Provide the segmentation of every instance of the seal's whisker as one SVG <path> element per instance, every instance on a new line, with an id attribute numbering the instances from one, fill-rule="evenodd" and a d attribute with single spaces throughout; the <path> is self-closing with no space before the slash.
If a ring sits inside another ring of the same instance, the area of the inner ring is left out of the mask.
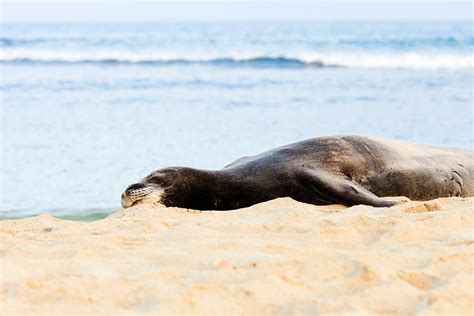
<path id="1" fill-rule="evenodd" d="M 147 195 L 155 190 L 151 187 L 146 187 L 148 188 L 137 189 L 130 192 L 129 193 L 128 195 L 132 197 L 141 197 Z"/>

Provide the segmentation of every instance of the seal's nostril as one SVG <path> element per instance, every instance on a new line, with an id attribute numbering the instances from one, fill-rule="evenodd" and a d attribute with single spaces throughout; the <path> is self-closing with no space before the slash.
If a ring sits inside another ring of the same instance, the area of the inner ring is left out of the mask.
<path id="1" fill-rule="evenodd" d="M 142 184 L 138 183 L 135 184 L 133 184 L 128 187 L 127 188 L 125 191 L 128 192 L 139 189 L 146 187 Z"/>

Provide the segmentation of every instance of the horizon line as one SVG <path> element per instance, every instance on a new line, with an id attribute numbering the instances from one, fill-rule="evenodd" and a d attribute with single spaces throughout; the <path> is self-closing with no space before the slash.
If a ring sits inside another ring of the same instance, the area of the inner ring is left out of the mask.
<path id="1" fill-rule="evenodd" d="M 185 19 L 181 20 L 145 20 L 141 21 L 135 20 L 89 20 L 59 21 L 28 20 L 14 21 L 1 21 L 0 25 L 15 24 L 68 24 L 91 23 L 99 23 L 108 24 L 121 23 L 140 24 L 179 23 L 198 23 L 207 24 L 218 23 L 227 24 L 253 22 L 254 23 L 294 23 L 298 24 L 315 23 L 381 23 L 418 23 L 422 22 L 427 23 L 469 23 L 474 24 L 474 20 L 468 19 L 447 19 L 412 18 L 408 19 L 326 19 L 314 20 L 280 19 L 258 19 L 214 20 L 207 20 L 203 19 L 189 20 Z"/>

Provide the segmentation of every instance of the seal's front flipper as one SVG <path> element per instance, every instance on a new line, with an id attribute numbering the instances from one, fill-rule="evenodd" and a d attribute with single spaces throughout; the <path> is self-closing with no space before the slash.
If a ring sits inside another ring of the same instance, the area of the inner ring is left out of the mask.
<path id="1" fill-rule="evenodd" d="M 351 206 L 354 205 L 363 204 L 378 207 L 389 207 L 397 204 L 396 202 L 388 201 L 379 197 L 347 178 L 321 170 L 305 168 L 301 171 L 303 179 L 308 182 L 315 195 L 315 201 L 324 200 Z"/>

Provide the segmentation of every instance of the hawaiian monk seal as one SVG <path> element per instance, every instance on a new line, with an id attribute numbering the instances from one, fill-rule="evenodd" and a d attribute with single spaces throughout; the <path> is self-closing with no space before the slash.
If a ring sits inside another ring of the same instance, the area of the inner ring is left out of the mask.
<path id="1" fill-rule="evenodd" d="M 370 137 L 354 136 L 335 136 L 310 139 L 274 149 L 255 156 L 241 158 L 221 170 L 211 171 L 180 167 L 167 168 L 155 171 L 136 184 L 130 185 L 122 195 L 122 207 L 129 207 L 151 195 L 155 197 L 162 205 L 205 210 L 226 210 L 239 208 L 280 197 L 290 197 L 297 201 L 318 205 L 337 204 L 351 205 L 364 204 L 380 207 L 393 206 L 394 202 L 379 198 L 387 196 L 405 196 L 413 200 L 426 200 L 442 197 L 460 196 L 458 197 L 474 196 L 474 151 L 419 145 Z"/>

